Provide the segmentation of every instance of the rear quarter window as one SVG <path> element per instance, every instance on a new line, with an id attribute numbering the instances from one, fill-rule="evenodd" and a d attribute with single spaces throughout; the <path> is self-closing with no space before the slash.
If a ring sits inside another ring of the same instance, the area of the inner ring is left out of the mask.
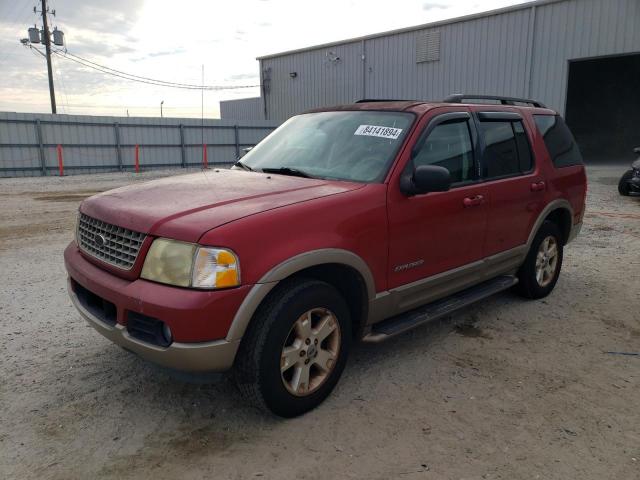
<path id="1" fill-rule="evenodd" d="M 573 136 L 563 120 L 559 115 L 533 115 L 538 130 L 542 136 L 552 161 L 556 168 L 583 164 L 582 156 L 576 143 Z"/>

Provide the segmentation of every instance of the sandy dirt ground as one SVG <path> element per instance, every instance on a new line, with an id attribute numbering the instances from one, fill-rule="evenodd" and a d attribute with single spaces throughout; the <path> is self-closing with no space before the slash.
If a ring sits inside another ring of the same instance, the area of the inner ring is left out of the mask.
<path id="1" fill-rule="evenodd" d="M 170 173 L 126 174 L 0 180 L 0 479 L 166 478 L 369 479 L 640 479 L 640 356 L 615 355 L 603 352 L 640 352 L 640 199 L 619 197 L 615 186 L 625 167 L 589 168 L 588 211 L 581 236 L 566 249 L 562 274 L 554 292 L 542 301 L 525 301 L 509 293 L 500 294 L 459 313 L 447 321 L 413 331 L 380 345 L 356 345 L 337 390 L 320 408 L 300 418 L 287 421 L 267 416 L 245 405 L 229 379 L 179 375 L 154 367 L 108 342 L 82 321 L 67 298 L 62 253 L 71 238 L 77 205 L 83 197 L 99 191 Z"/>

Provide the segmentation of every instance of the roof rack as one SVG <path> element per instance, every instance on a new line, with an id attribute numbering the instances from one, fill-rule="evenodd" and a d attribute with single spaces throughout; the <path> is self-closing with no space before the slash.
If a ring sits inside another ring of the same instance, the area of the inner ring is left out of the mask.
<path id="1" fill-rule="evenodd" d="M 380 102 L 401 102 L 408 101 L 410 100 L 396 99 L 361 99 L 354 102 L 357 103 Z"/>
<path id="2" fill-rule="evenodd" d="M 463 100 L 494 100 L 499 102 L 504 105 L 513 105 L 516 103 L 522 103 L 529 104 L 535 107 L 542 108 L 547 108 L 543 103 L 536 100 L 512 97 L 485 95 L 459 94 L 452 94 L 445 98 L 442 102 L 451 103 L 462 103 Z"/>

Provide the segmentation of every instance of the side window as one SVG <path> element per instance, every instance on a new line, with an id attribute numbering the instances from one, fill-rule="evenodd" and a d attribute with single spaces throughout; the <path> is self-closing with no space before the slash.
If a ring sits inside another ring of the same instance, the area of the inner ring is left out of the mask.
<path id="1" fill-rule="evenodd" d="M 527 134 L 521 121 L 480 121 L 480 130 L 485 142 L 485 148 L 482 161 L 483 178 L 489 179 L 521 174 L 533 169 L 533 159 Z"/>
<path id="2" fill-rule="evenodd" d="M 543 138 L 548 151 L 555 167 L 561 167 L 575 165 L 581 165 L 583 161 L 578 147 L 574 140 L 573 136 L 561 117 L 557 115 L 534 115 L 534 119 L 537 127 Z"/>
<path id="3" fill-rule="evenodd" d="M 484 138 L 485 148 L 482 160 L 483 177 L 487 179 L 519 174 L 520 170 L 519 160 L 517 150 L 517 145 L 511 121 L 482 121 L 480 124 L 480 130 L 481 134 Z"/>
<path id="4" fill-rule="evenodd" d="M 474 179 L 474 170 L 473 149 L 467 120 L 462 121 L 458 120 L 437 125 L 429 134 L 420 148 L 416 153 L 413 159 L 414 166 L 427 165 L 435 165 L 447 168 L 451 174 L 452 184 Z"/>
<path id="5" fill-rule="evenodd" d="M 527 172 L 533 169 L 533 159 L 528 138 L 522 122 L 518 121 L 512 124 L 515 134 L 519 159 L 520 171 L 523 172 Z"/>

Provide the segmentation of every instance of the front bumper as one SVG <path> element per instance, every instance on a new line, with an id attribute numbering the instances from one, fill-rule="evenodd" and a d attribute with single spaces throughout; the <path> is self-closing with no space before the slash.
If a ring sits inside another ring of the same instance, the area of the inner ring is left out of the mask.
<path id="1" fill-rule="evenodd" d="M 69 274 L 68 291 L 74 305 L 89 324 L 101 334 L 113 342 L 151 362 L 176 370 L 221 372 L 231 368 L 239 345 L 239 340 L 226 340 L 225 336 L 236 312 L 251 286 L 219 291 L 198 291 L 166 286 L 143 280 L 128 281 L 115 276 L 97 267 L 82 256 L 74 242 L 65 249 L 65 264 Z M 172 329 L 174 340 L 167 348 L 135 338 L 127 328 L 129 312 L 145 315 L 166 323 Z M 100 317 L 97 311 L 84 304 L 74 287 L 74 283 L 114 306 L 116 311 L 112 322 Z"/>
<path id="2" fill-rule="evenodd" d="M 239 341 L 229 342 L 225 340 L 219 340 L 210 342 L 192 343 L 180 343 L 174 342 L 165 348 L 140 341 L 128 334 L 125 326 L 117 323 L 113 326 L 106 324 L 90 312 L 81 304 L 71 286 L 71 280 L 68 284 L 69 294 L 74 305 L 85 320 L 102 335 L 116 344 L 130 351 L 151 362 L 173 369 L 185 371 L 203 371 L 222 372 L 231 368 L 239 345 Z"/>

